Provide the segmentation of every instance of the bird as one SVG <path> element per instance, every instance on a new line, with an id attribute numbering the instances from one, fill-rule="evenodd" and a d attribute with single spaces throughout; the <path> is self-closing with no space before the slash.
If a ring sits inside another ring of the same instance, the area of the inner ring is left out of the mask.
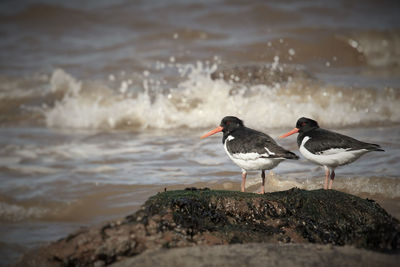
<path id="1" fill-rule="evenodd" d="M 300 153 L 308 160 L 316 164 L 324 166 L 325 170 L 325 178 L 324 189 L 332 189 L 332 185 L 335 177 L 335 169 L 340 166 L 352 163 L 366 153 L 374 151 L 384 151 L 378 144 L 366 143 L 345 135 L 324 129 L 320 128 L 317 121 L 309 118 L 302 117 L 297 120 L 296 127 L 287 133 L 280 136 L 279 138 L 284 138 L 296 133 L 298 133 L 297 142 Z"/>
<path id="2" fill-rule="evenodd" d="M 245 193 L 245 186 L 247 174 L 248 171 L 261 170 L 262 185 L 260 194 L 265 194 L 265 170 L 270 170 L 277 166 L 281 162 L 286 159 L 292 159 L 296 160 L 299 158 L 296 154 L 285 149 L 278 145 L 269 135 L 249 128 L 244 125 L 243 121 L 236 117 L 232 116 L 225 116 L 222 120 L 219 126 L 212 130 L 201 136 L 202 139 L 222 131 L 223 134 L 222 141 L 225 150 L 231 160 L 242 169 L 242 176 L 241 191 Z"/>

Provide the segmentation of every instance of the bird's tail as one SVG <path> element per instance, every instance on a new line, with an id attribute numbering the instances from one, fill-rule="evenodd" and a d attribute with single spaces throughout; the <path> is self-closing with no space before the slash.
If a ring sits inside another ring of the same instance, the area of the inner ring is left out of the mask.
<path id="1" fill-rule="evenodd" d="M 368 144 L 370 145 L 366 148 L 370 151 L 379 151 L 383 152 L 386 150 L 384 150 L 379 146 L 381 145 L 375 144 Z"/>

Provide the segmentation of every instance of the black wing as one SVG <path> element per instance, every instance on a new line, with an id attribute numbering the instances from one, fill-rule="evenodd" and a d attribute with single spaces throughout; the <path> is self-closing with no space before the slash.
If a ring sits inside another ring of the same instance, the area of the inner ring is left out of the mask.
<path id="1" fill-rule="evenodd" d="M 298 159 L 297 155 L 283 148 L 277 144 L 275 140 L 268 135 L 258 131 L 245 127 L 241 131 L 237 131 L 231 135 L 235 138 L 229 141 L 228 151 L 233 154 L 240 153 L 256 153 L 260 155 L 260 157 L 271 158 L 279 158 L 294 159 Z"/>
<path id="2" fill-rule="evenodd" d="M 372 151 L 385 151 L 378 146 L 380 145 L 363 142 L 348 136 L 337 133 L 323 129 L 319 128 L 312 131 L 306 133 L 310 137 L 310 141 L 306 142 L 304 146 L 308 150 L 312 153 L 316 154 L 321 153 L 330 149 L 340 149 L 353 150 L 366 149 Z M 302 138 L 297 141 L 301 142 Z"/>

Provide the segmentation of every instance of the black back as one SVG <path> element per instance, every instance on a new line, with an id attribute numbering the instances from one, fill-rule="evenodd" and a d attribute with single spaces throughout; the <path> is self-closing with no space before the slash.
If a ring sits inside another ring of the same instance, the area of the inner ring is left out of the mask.
<path id="1" fill-rule="evenodd" d="M 258 131 L 245 127 L 242 121 L 236 117 L 230 116 L 226 116 L 221 122 L 220 126 L 224 127 L 223 128 L 223 138 L 222 140 L 224 144 L 229 135 L 235 138 L 230 140 L 227 147 L 228 151 L 232 154 L 241 153 L 248 153 L 269 154 L 269 158 L 277 158 L 298 159 L 297 155 L 281 147 L 268 135 Z M 265 148 L 266 146 L 271 153 L 268 153 Z"/>
<path id="2" fill-rule="evenodd" d="M 330 149 L 335 148 L 341 148 L 345 149 L 352 150 L 366 149 L 370 151 L 385 151 L 378 146 L 380 145 L 363 142 L 348 136 L 337 133 L 320 128 L 317 122 L 311 119 L 306 118 L 302 117 L 297 122 L 295 127 L 299 129 L 299 133 L 297 141 L 299 148 L 304 137 L 308 136 L 312 139 L 305 144 L 305 148 L 311 152 L 317 154 Z"/>

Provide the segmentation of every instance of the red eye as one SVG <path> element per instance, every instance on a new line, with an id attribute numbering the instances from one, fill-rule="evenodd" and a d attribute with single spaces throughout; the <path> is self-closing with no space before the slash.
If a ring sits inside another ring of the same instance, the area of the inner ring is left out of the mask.
<path id="1" fill-rule="evenodd" d="M 308 124 L 306 122 L 302 122 L 301 126 L 304 126 Z"/>

